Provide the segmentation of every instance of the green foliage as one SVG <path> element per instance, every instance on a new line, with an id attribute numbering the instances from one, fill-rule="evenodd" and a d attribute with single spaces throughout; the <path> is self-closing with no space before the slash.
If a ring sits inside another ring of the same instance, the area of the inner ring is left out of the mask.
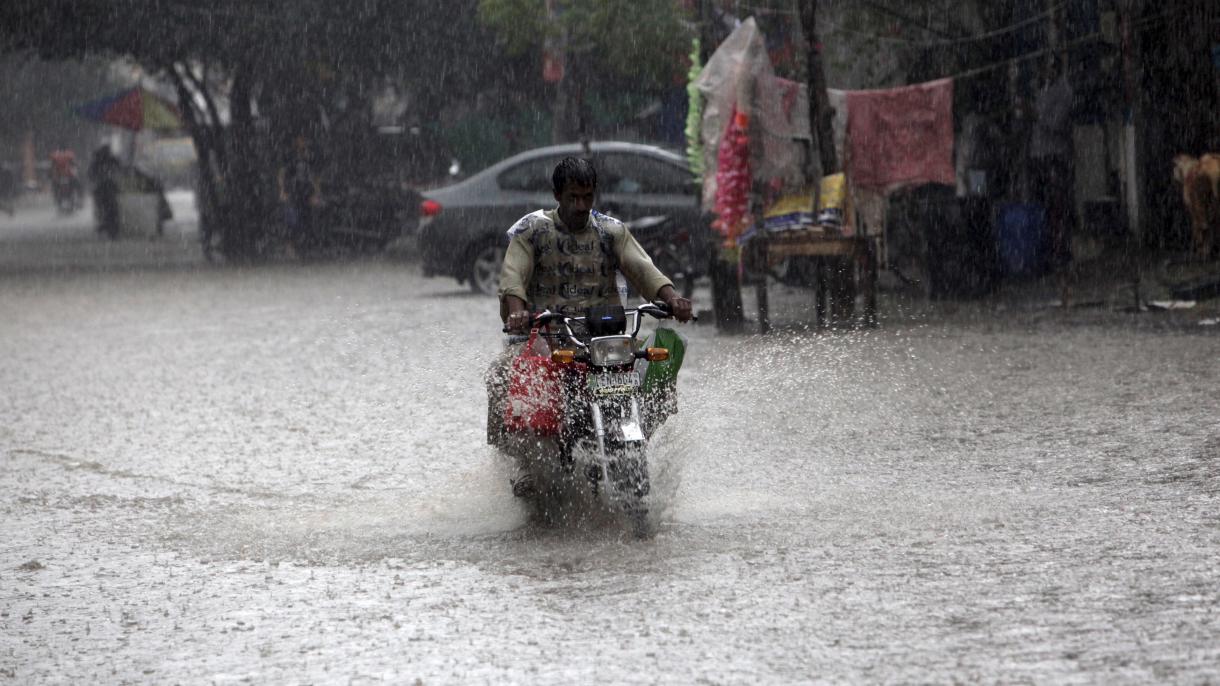
<path id="1" fill-rule="evenodd" d="M 687 142 L 686 153 L 690 170 L 701 180 L 705 169 L 704 158 L 704 147 L 702 142 L 701 127 L 703 108 L 703 100 L 702 95 L 696 87 L 695 83 L 702 71 L 703 66 L 700 61 L 701 51 L 700 39 L 696 37 L 691 43 L 690 66 L 688 74 L 688 84 L 686 89 L 688 104 L 688 111 L 684 133 Z"/>
<path id="2" fill-rule="evenodd" d="M 591 83 L 597 84 L 601 73 L 619 80 L 630 80 L 637 89 L 653 89 L 670 85 L 684 72 L 684 57 L 693 33 L 675 0 L 554 0 L 556 12 L 553 20 L 547 17 L 545 0 L 480 0 L 478 6 L 479 19 L 493 30 L 506 49 L 514 53 L 541 52 L 547 40 L 557 41 L 566 35 L 568 55 L 585 61 Z"/>
<path id="3" fill-rule="evenodd" d="M 480 0 L 477 11 L 480 22 L 493 29 L 508 52 L 514 55 L 523 54 L 541 48 L 541 38 L 558 36 L 559 28 L 548 21 L 544 0 Z"/>
<path id="4" fill-rule="evenodd" d="M 191 0 L 4 0 L 0 5 L 0 51 L 29 47 L 45 56 L 60 58 L 93 55 L 129 56 L 150 67 L 188 61 L 213 63 L 230 72 L 245 64 L 262 74 L 275 75 L 312 65 L 325 65 L 335 75 L 369 81 L 390 76 L 430 95 L 459 88 L 465 89 L 496 66 L 496 51 L 475 18 L 476 0 L 241 0 L 224 0 L 206 5 Z"/>
<path id="5" fill-rule="evenodd" d="M 677 3 L 671 0 L 588 0 L 584 3 L 588 8 L 588 20 L 578 23 L 579 31 L 572 32 L 579 42 L 590 45 L 598 59 L 613 73 L 634 79 L 644 86 L 671 86 L 684 72 L 684 60 L 693 32 L 682 20 Z"/>
<path id="6" fill-rule="evenodd" d="M 496 115 L 484 113 L 470 114 L 444 126 L 443 130 L 434 132 L 442 137 L 453 156 L 460 160 L 467 173 L 475 172 L 522 150 L 543 146 L 550 143 L 551 116 L 549 111 L 528 107 Z"/>
<path id="7" fill-rule="evenodd" d="M 118 82 L 106 61 L 96 59 L 81 61 L 48 61 L 23 51 L 0 56 L 0 82 L 3 86 L 4 99 L 0 104 L 0 161 L 17 159 L 20 145 L 27 132 L 34 132 L 36 151 L 40 159 L 53 148 L 63 146 L 73 148 L 80 154 L 87 152 L 104 130 L 101 126 L 84 120 L 72 111 L 73 106 L 108 94 L 126 85 Z"/>

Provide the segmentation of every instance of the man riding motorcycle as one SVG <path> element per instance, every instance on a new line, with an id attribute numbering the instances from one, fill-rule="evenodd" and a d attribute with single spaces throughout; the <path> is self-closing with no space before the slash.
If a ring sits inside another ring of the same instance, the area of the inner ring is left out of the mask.
<path id="1" fill-rule="evenodd" d="M 510 239 L 501 272 L 499 293 L 501 317 L 509 333 L 523 334 L 529 332 L 532 312 L 545 310 L 574 315 L 596 305 L 622 305 L 616 278 L 620 271 L 638 294 L 667 303 L 675 319 L 685 322 L 692 318 L 692 302 L 676 293 L 671 281 L 655 267 L 652 261 L 621 221 L 592 210 L 597 190 L 597 172 L 588 160 L 568 156 L 558 164 L 552 176 L 553 194 L 559 206 L 551 210 L 538 210 L 518 220 L 508 231 Z M 507 399 L 510 365 L 525 344 L 511 344 L 493 364 L 486 378 L 489 397 L 488 442 L 510 452 L 511 448 L 502 422 Z M 531 495 L 533 485 L 526 470 L 512 483 L 515 496 Z"/>

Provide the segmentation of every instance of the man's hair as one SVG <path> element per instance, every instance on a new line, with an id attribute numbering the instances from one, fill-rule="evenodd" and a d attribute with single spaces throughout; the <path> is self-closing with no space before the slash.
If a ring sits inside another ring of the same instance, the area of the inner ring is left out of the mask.
<path id="1" fill-rule="evenodd" d="M 561 193 L 568 183 L 574 183 L 580 186 L 596 187 L 597 181 L 597 173 L 591 162 L 586 159 L 569 156 L 560 161 L 553 173 L 552 180 L 554 192 Z"/>

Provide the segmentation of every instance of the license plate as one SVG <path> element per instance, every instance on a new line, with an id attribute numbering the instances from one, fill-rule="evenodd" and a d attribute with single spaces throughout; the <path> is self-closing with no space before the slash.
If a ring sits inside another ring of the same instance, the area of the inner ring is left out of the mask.
<path id="1" fill-rule="evenodd" d="M 639 373 L 635 371 L 629 372 L 614 372 L 589 375 L 589 387 L 594 393 L 601 394 L 629 393 L 642 384 Z"/>
<path id="2" fill-rule="evenodd" d="M 620 427 L 624 441 L 633 442 L 643 441 L 645 438 L 641 427 L 633 422 L 623 422 Z"/>

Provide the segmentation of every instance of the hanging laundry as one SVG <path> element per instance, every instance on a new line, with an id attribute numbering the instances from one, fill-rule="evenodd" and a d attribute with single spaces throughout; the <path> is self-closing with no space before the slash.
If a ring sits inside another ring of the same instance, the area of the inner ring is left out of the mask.
<path id="1" fill-rule="evenodd" d="M 952 112 L 953 86 L 951 78 L 893 89 L 847 92 L 847 156 L 848 174 L 854 187 L 889 190 L 904 185 L 922 183 L 955 184 L 953 148 L 954 142 Z"/>

